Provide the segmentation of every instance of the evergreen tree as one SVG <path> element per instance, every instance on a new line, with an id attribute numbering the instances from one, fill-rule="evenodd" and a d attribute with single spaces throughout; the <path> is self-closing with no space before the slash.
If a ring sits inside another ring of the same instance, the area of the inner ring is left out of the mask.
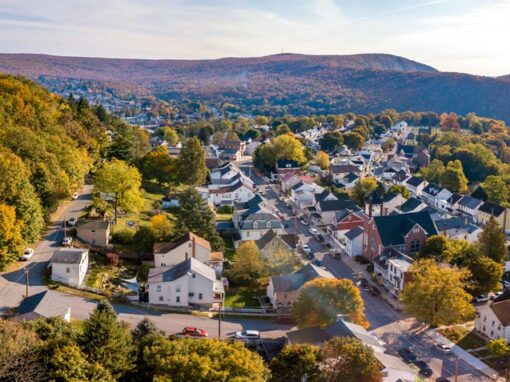
<path id="1" fill-rule="evenodd" d="M 178 162 L 179 180 L 183 183 L 188 185 L 197 186 L 203 185 L 205 182 L 208 174 L 208 170 L 205 163 L 205 152 L 198 138 L 194 137 L 187 140 L 183 146 L 179 155 Z"/>
<path id="2" fill-rule="evenodd" d="M 223 249 L 223 242 L 215 228 L 215 219 L 213 211 L 208 206 L 198 191 L 192 187 L 188 187 L 183 193 L 180 198 L 180 207 L 178 213 L 178 219 L 176 228 L 177 236 L 185 233 L 189 231 L 209 241 L 214 251 Z"/>
<path id="3" fill-rule="evenodd" d="M 126 323 L 117 321 L 116 313 L 108 302 L 104 301 L 99 303 L 90 316 L 85 322 L 83 332 L 80 339 L 81 350 L 88 356 L 88 359 L 91 364 L 97 363 L 110 373 L 115 378 L 119 378 L 134 367 L 134 363 L 135 351 L 132 340 L 131 334 Z"/>
<path id="4" fill-rule="evenodd" d="M 499 263 L 502 263 L 508 259 L 508 251 L 505 244 L 505 236 L 500 226 L 497 222 L 493 216 L 486 222 L 482 232 L 478 236 L 480 253 Z"/>

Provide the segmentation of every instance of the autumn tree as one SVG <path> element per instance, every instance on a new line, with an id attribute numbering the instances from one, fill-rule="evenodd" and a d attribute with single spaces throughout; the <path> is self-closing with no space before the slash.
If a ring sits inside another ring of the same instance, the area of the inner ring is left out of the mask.
<path id="1" fill-rule="evenodd" d="M 288 125 L 284 124 L 280 124 L 282 125 L 277 126 L 275 130 L 275 135 L 277 136 L 285 134 L 287 134 L 291 133 L 291 130 Z"/>
<path id="2" fill-rule="evenodd" d="M 347 382 L 357 381 L 358 382 L 382 382 L 382 376 L 379 362 L 375 356 L 372 348 L 364 344 L 358 338 L 344 337 L 337 337 L 323 344 L 320 353 L 320 362 L 319 367 L 321 371 L 322 380 L 326 381 Z"/>
<path id="3" fill-rule="evenodd" d="M 150 150 L 149 135 L 147 132 L 138 126 L 132 126 L 122 122 L 115 127 L 109 149 L 109 157 L 126 162 L 130 164 L 134 164 L 146 154 Z"/>
<path id="4" fill-rule="evenodd" d="M 97 171 L 94 182 L 95 191 L 105 194 L 106 199 L 112 199 L 115 216 L 115 223 L 117 220 L 118 208 L 130 212 L 135 212 L 142 208 L 143 201 L 140 189 L 141 185 L 141 176 L 138 170 L 134 167 L 130 166 L 124 161 L 115 159 L 106 163 Z"/>
<path id="5" fill-rule="evenodd" d="M 329 156 L 326 152 L 322 151 L 318 151 L 316 156 L 316 160 L 318 167 L 319 165 L 321 169 L 324 170 L 328 169 L 330 164 L 329 160 Z"/>
<path id="6" fill-rule="evenodd" d="M 377 188 L 377 180 L 372 177 L 367 177 L 359 180 L 355 185 L 353 192 L 353 198 L 360 206 L 364 206 L 366 198 Z"/>
<path id="7" fill-rule="evenodd" d="M 301 142 L 291 134 L 284 134 L 274 138 L 269 142 L 262 145 L 257 148 L 254 155 L 254 162 L 257 167 L 262 170 L 267 171 L 274 168 L 276 161 L 280 160 L 280 159 L 293 160 L 301 164 L 306 162 L 305 150 Z"/>
<path id="8" fill-rule="evenodd" d="M 293 306 L 293 315 L 297 321 L 300 328 L 319 326 L 323 327 L 331 324 L 335 322 L 340 314 L 344 315 L 348 321 L 364 326 L 368 326 L 364 313 L 364 304 L 359 291 L 350 279 L 334 279 L 320 278 L 309 281 L 301 288 L 298 299 Z"/>
<path id="9" fill-rule="evenodd" d="M 208 206 L 198 191 L 192 187 L 188 187 L 180 196 L 180 207 L 176 213 L 178 218 L 176 221 L 176 236 L 184 234 L 189 231 L 209 241 L 214 250 L 222 250 L 223 246 L 223 241 L 216 230 L 215 225 L 215 219 L 214 212 Z"/>
<path id="10" fill-rule="evenodd" d="M 129 327 L 127 323 L 117 321 L 116 313 L 108 302 L 103 301 L 99 303 L 84 324 L 83 331 L 80 337 L 79 342 L 81 349 L 87 356 L 87 358 L 91 364 L 97 363 L 103 368 L 109 371 L 113 378 L 119 378 L 133 368 L 135 352 Z"/>
<path id="11" fill-rule="evenodd" d="M 425 179 L 426 179 L 431 183 L 440 184 L 441 180 L 442 177 L 445 171 L 446 170 L 444 165 L 441 161 L 437 159 L 433 159 L 428 166 L 422 169 L 421 172 L 423 175 Z"/>
<path id="12" fill-rule="evenodd" d="M 179 137 L 176 131 L 172 128 L 168 126 L 164 127 L 162 132 L 163 134 L 163 138 L 167 143 L 170 146 L 175 146 L 179 141 Z"/>
<path id="13" fill-rule="evenodd" d="M 364 136 L 357 132 L 352 131 L 354 132 L 350 132 L 343 135 L 344 142 L 347 147 L 352 150 L 358 150 L 362 148 L 364 143 L 365 143 L 365 139 Z"/>
<path id="14" fill-rule="evenodd" d="M 289 274 L 293 272 L 298 266 L 302 264 L 301 262 L 294 252 L 289 250 L 286 248 L 279 247 L 268 251 L 267 255 L 263 256 L 263 260 L 265 267 L 265 273 L 269 275 L 274 275 Z"/>
<path id="15" fill-rule="evenodd" d="M 502 278 L 504 269 L 502 264 L 497 262 L 486 256 L 478 254 L 475 249 L 475 255 L 464 260 L 463 266 L 467 268 L 471 273 L 469 290 L 474 295 L 486 294 L 490 292 L 498 290 L 500 287 L 500 282 Z"/>
<path id="16" fill-rule="evenodd" d="M 453 112 L 448 113 L 450 114 L 444 113 L 442 113 L 440 117 L 440 121 L 441 129 L 444 131 L 455 132 L 460 132 L 460 126 L 458 120 L 458 116 Z"/>
<path id="17" fill-rule="evenodd" d="M 322 380 L 319 365 L 319 360 L 320 348 L 316 346 L 308 344 L 292 344 L 284 347 L 282 351 L 275 357 L 271 361 L 269 366 L 271 371 L 271 381 L 280 382 L 278 381 L 299 382 L 305 380 L 311 382 L 318 382 Z"/>
<path id="18" fill-rule="evenodd" d="M 319 145 L 322 151 L 330 152 L 338 148 L 342 145 L 344 141 L 343 136 L 340 132 L 327 132 L 319 141 Z"/>
<path id="19" fill-rule="evenodd" d="M 139 167 L 145 179 L 150 180 L 155 179 L 160 184 L 174 182 L 178 179 L 177 166 L 177 159 L 170 157 L 170 156 L 166 148 L 162 146 L 159 146 L 148 153 L 141 159 Z"/>
<path id="20" fill-rule="evenodd" d="M 0 269 L 2 269 L 9 264 L 17 260 L 22 252 L 23 250 L 24 242 L 22 236 L 22 231 L 23 223 L 16 219 L 15 209 L 12 207 L 4 204 L 0 204 Z"/>
<path id="21" fill-rule="evenodd" d="M 434 327 L 441 325 L 450 325 L 464 322 L 472 318 L 474 314 L 474 309 L 471 303 L 471 297 L 464 289 L 465 283 L 470 276 L 469 271 L 459 269 L 443 264 L 439 264 L 430 259 L 416 261 L 409 269 L 411 281 L 406 284 L 400 296 L 406 311 L 415 316 L 418 320 Z"/>
<path id="22" fill-rule="evenodd" d="M 505 236 L 501 228 L 501 227 L 492 215 L 489 220 L 485 224 L 482 231 L 478 237 L 479 249 L 482 254 L 499 263 L 503 263 L 508 257 L 507 249 L 505 243 Z"/>
<path id="23" fill-rule="evenodd" d="M 184 339 L 171 340 L 164 338 L 159 338 L 153 342 L 151 346 L 146 348 L 144 352 L 144 362 L 152 372 L 152 377 L 148 380 L 181 382 L 196 381 L 211 382 L 242 381 L 249 380 L 255 382 L 264 382 L 268 380 L 270 373 L 263 360 L 258 354 L 247 349 L 245 345 L 239 342 L 226 342 L 214 339 Z"/>
<path id="24" fill-rule="evenodd" d="M 265 266 L 258 248 L 254 241 L 246 241 L 241 243 L 234 256 L 232 268 L 229 272 L 230 277 L 237 283 L 242 284 L 250 284 L 262 276 L 265 270 Z"/>
<path id="25" fill-rule="evenodd" d="M 490 175 L 485 180 L 481 185 L 483 190 L 487 195 L 489 200 L 495 203 L 500 204 L 508 201 L 509 195 L 509 189 L 502 178 L 500 176 Z"/>
<path id="26" fill-rule="evenodd" d="M 194 137 L 187 140 L 184 144 L 179 154 L 178 161 L 179 180 L 186 185 L 197 186 L 203 185 L 205 183 L 208 173 L 205 161 L 205 152 L 198 138 Z"/>
<path id="27" fill-rule="evenodd" d="M 403 185 L 392 185 L 389 189 L 388 191 L 390 192 L 397 193 L 401 194 L 405 199 L 409 199 L 411 196 L 411 194 L 409 190 Z"/>
<path id="28" fill-rule="evenodd" d="M 462 163 L 458 160 L 448 162 L 447 166 L 445 170 L 441 176 L 440 181 L 441 185 L 449 190 L 454 193 L 464 193 L 468 190 L 467 179 L 463 170 Z"/>
<path id="29" fill-rule="evenodd" d="M 169 240 L 173 233 L 174 227 L 173 222 L 169 220 L 167 214 L 157 214 L 152 217 L 150 221 L 150 227 L 152 230 L 157 241 L 162 241 Z"/>
<path id="30" fill-rule="evenodd" d="M 507 357 L 510 353 L 510 346 L 506 338 L 500 338 L 494 339 L 489 341 L 487 345 L 487 349 L 490 353 L 492 355 L 498 358 L 502 358 Z M 506 366 L 503 371 L 503 375 L 506 381 L 510 381 L 510 366 Z"/>

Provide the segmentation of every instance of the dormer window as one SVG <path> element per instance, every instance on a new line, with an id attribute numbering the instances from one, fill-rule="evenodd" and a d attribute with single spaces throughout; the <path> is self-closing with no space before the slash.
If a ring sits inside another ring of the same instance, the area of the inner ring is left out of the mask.
<path id="1" fill-rule="evenodd" d="M 253 228 L 256 229 L 258 228 L 258 222 L 254 222 L 253 224 Z"/>
<path id="2" fill-rule="evenodd" d="M 266 228 L 271 228 L 271 222 L 269 221 L 267 222 L 266 223 Z"/>

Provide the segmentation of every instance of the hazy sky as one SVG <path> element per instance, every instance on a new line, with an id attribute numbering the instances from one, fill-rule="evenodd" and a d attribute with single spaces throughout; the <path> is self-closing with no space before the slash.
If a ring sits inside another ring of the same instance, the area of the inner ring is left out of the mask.
<path id="1" fill-rule="evenodd" d="M 386 53 L 399 55 L 425 63 L 445 71 L 455 71 L 487 75 L 510 74 L 510 0 L 68 0 L 0 0 L 0 52 L 44 53 L 60 55 L 139 58 L 216 58 L 230 56 L 258 56 L 286 52 L 317 54 Z"/>

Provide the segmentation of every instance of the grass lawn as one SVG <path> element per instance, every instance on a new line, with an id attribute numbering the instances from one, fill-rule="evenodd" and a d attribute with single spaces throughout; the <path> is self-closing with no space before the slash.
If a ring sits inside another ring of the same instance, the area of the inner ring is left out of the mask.
<path id="1" fill-rule="evenodd" d="M 438 330 L 439 333 L 443 335 L 456 344 L 466 350 L 478 348 L 486 345 L 486 341 L 477 335 L 473 332 L 461 326 L 455 326 L 447 328 Z"/>
<path id="2" fill-rule="evenodd" d="M 260 285 L 258 285 L 251 287 L 230 287 L 226 293 L 224 305 L 225 307 L 246 308 L 254 308 L 261 307 L 257 297 L 261 296 L 266 295 L 266 288 Z"/>
<path id="3" fill-rule="evenodd" d="M 232 260 L 233 257 L 235 253 L 234 243 L 230 237 L 223 237 L 222 235 L 222 238 L 224 242 L 224 249 L 223 254 L 224 252 L 224 258 L 227 260 Z"/>
<path id="4" fill-rule="evenodd" d="M 131 230 L 135 231 L 139 225 L 144 224 L 149 222 L 151 217 L 149 213 L 154 209 L 153 204 L 158 201 L 162 201 L 163 195 L 161 194 L 144 192 L 143 197 L 143 207 L 141 211 L 137 213 L 129 213 L 118 217 L 118 221 L 114 228 L 115 231 L 119 231 L 125 229 Z"/>
<path id="5" fill-rule="evenodd" d="M 216 221 L 231 221 L 232 219 L 232 214 L 226 214 L 216 213 Z"/>

